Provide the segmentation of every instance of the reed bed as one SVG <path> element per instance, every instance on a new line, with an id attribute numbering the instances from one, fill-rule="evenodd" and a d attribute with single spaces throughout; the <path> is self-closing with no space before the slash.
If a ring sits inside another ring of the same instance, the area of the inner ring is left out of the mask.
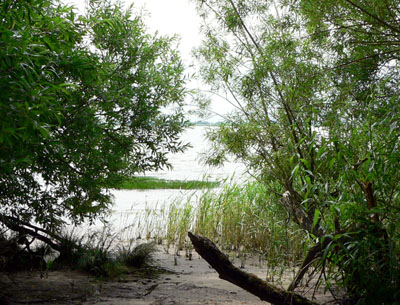
<path id="1" fill-rule="evenodd" d="M 209 191 L 199 198 L 193 217 L 194 221 L 191 230 L 198 234 L 206 236 L 214 241 L 223 249 L 229 251 L 235 251 L 239 257 L 244 253 L 257 254 L 271 266 L 286 265 L 295 265 L 301 260 L 304 254 L 304 244 L 307 239 L 305 234 L 297 227 L 287 222 L 288 216 L 285 211 L 276 202 L 276 197 L 269 192 L 267 187 L 257 182 L 239 185 L 230 183 L 224 186 L 223 190 L 217 193 Z"/>
<path id="2" fill-rule="evenodd" d="M 117 230 L 119 243 L 140 243 L 145 241 L 154 241 L 158 244 L 163 246 L 165 251 L 169 252 L 172 248 L 175 254 L 179 254 L 180 250 L 187 250 L 190 245 L 187 238 L 187 232 L 191 231 L 209 238 L 234 259 L 239 258 L 243 260 L 250 255 L 258 257 L 260 264 L 266 264 L 273 273 L 269 276 L 279 278 L 279 274 L 289 267 L 295 267 L 301 262 L 304 255 L 308 239 L 306 234 L 291 222 L 288 222 L 288 214 L 278 203 L 279 198 L 271 191 L 271 187 L 255 182 L 237 184 L 231 181 L 225 183 L 222 188 L 188 192 L 168 203 L 162 203 L 155 207 L 148 207 L 143 210 L 131 210 L 121 215 L 120 226 Z"/>
<path id="3" fill-rule="evenodd" d="M 138 211 L 136 215 L 128 217 L 134 221 L 132 225 L 126 227 L 127 236 L 157 240 L 164 245 L 166 252 L 174 245 L 177 252 L 185 247 L 188 230 L 203 235 L 209 238 L 225 251 L 232 253 L 237 257 L 242 257 L 249 254 L 256 255 L 270 266 L 275 268 L 281 266 L 294 266 L 302 260 L 306 246 L 307 240 L 306 234 L 295 225 L 287 221 L 288 217 L 286 212 L 277 202 L 278 198 L 269 191 L 269 187 L 256 182 L 252 182 L 245 184 L 237 184 L 230 182 L 225 184 L 222 188 L 188 193 L 168 204 L 164 204 L 152 209 L 148 208 L 144 211 Z"/>

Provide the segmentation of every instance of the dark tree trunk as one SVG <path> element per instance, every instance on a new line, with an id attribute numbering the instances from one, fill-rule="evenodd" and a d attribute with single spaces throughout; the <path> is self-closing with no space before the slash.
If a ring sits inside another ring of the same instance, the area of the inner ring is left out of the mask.
<path id="1" fill-rule="evenodd" d="M 317 305 L 317 304 L 293 292 L 280 289 L 271 285 L 252 274 L 243 271 L 233 265 L 225 254 L 221 252 L 213 242 L 206 238 L 189 232 L 188 235 L 192 242 L 195 249 L 203 259 L 205 259 L 218 273 L 220 278 L 230 282 L 238 286 L 255 295 L 264 301 L 269 302 L 274 305 Z"/>

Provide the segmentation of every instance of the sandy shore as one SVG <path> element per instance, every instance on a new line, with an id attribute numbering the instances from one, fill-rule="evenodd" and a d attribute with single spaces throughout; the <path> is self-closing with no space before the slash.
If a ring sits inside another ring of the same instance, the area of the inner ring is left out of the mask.
<path id="1" fill-rule="evenodd" d="M 175 257 L 160 250 L 155 257 L 156 263 L 161 267 L 171 271 L 160 275 L 140 274 L 131 274 L 118 281 L 112 281 L 102 282 L 82 273 L 70 271 L 52 271 L 47 275 L 42 273 L 42 279 L 39 272 L 23 272 L 9 276 L 1 274 L 2 289 L 9 298 L 11 304 L 58 304 L 62 305 L 69 304 L 127 305 L 134 304 L 142 305 L 203 304 L 217 305 L 228 304 L 235 305 L 244 304 L 268 304 L 234 285 L 218 278 L 218 274 L 202 259 L 195 252 L 191 261 L 184 256 Z M 266 268 L 261 268 L 248 262 L 245 267 L 246 271 L 253 273 L 264 279 L 267 272 Z M 319 303 L 324 303 L 330 299 L 319 291 L 316 296 Z"/>

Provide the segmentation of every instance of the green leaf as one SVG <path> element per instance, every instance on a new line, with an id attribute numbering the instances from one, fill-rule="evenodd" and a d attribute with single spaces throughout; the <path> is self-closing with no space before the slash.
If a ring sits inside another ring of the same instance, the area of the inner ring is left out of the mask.
<path id="1" fill-rule="evenodd" d="M 47 36 L 44 36 L 43 39 L 44 41 L 50 49 L 50 50 L 54 50 L 54 46 L 50 40 Z"/>
<path id="2" fill-rule="evenodd" d="M 316 209 L 314 213 L 312 228 L 312 230 L 314 230 L 318 222 L 319 222 L 320 216 L 321 213 L 319 209 Z"/>

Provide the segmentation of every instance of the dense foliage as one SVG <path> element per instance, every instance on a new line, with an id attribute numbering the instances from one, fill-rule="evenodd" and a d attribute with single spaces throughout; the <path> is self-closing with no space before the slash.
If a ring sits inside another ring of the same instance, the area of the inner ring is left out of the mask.
<path id="1" fill-rule="evenodd" d="M 201 65 L 200 75 L 213 90 L 227 97 L 236 108 L 219 128 L 208 134 L 214 145 L 207 157 L 209 163 L 219 164 L 230 154 L 245 162 L 266 187 L 273 185 L 269 192 L 275 195 L 275 203 L 285 207 L 290 218 L 308 233 L 315 246 L 311 248 L 303 266 L 305 270 L 314 262 L 329 288 L 338 285 L 345 289 L 347 302 L 361 304 L 394 304 L 400 299 L 400 173 L 399 169 L 400 155 L 399 143 L 400 133 L 399 66 L 400 6 L 398 1 L 361 1 L 357 0 L 323 1 L 248 1 L 234 0 L 218 1 L 198 1 L 198 9 L 204 20 L 204 32 L 207 39 L 196 53 Z M 334 294 L 338 303 L 341 296 Z"/>
<path id="2" fill-rule="evenodd" d="M 30 232 L 22 229 L 22 223 L 32 229 L 32 222 L 47 230 L 56 231 L 64 220 L 69 219 L 78 223 L 86 219 L 92 220 L 107 209 L 112 201 L 106 188 L 120 182 L 122 177 L 136 173 L 168 166 L 167 152 L 181 152 L 187 146 L 179 141 L 180 132 L 189 124 L 184 118 L 182 106 L 185 93 L 182 62 L 173 47 L 174 39 L 148 35 L 141 17 L 133 15 L 131 9 L 124 11 L 122 4 L 113 4 L 106 0 L 89 1 L 86 16 L 78 16 L 73 8 L 61 5 L 58 1 L 44 0 L 15 1 L 6 0 L 0 3 L 0 193 L 1 221 L 9 227 L 21 233 Z"/>

